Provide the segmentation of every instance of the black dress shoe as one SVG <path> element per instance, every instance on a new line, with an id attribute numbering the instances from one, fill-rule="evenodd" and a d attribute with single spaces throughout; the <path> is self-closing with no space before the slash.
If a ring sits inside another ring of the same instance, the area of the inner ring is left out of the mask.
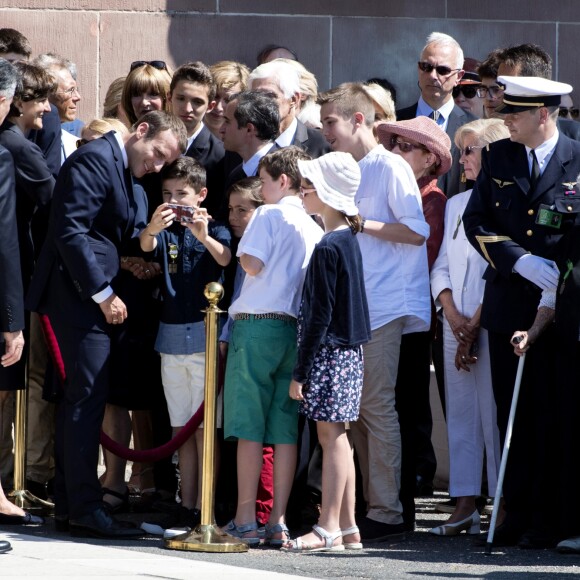
<path id="1" fill-rule="evenodd" d="M 521 538 L 523 531 L 520 527 L 513 525 L 504 522 L 500 525 L 496 527 L 492 544 L 497 547 L 508 547 L 517 545 Z M 479 546 L 485 546 L 487 543 L 488 534 L 482 534 L 475 539 L 475 544 Z"/>
<path id="2" fill-rule="evenodd" d="M 85 537 L 92 537 L 114 539 L 128 539 L 142 537 L 144 533 L 142 530 L 134 526 L 130 527 L 124 523 L 118 521 L 110 516 L 103 507 L 81 517 L 69 520 L 70 533 L 74 536 Z"/>
<path id="3" fill-rule="evenodd" d="M 433 496 L 434 489 L 432 480 L 428 480 L 421 476 L 417 476 L 416 480 L 415 497 L 428 497 Z"/>
<path id="4" fill-rule="evenodd" d="M 358 525 L 362 541 L 368 543 L 399 540 L 404 540 L 406 536 L 406 531 L 405 524 L 389 524 L 377 521 L 367 517 L 365 517 Z"/>
<path id="5" fill-rule="evenodd" d="M 11 544 L 8 541 L 0 540 L 0 554 L 2 554 L 12 550 Z"/>
<path id="6" fill-rule="evenodd" d="M 42 483 L 27 479 L 26 482 L 26 489 L 33 495 L 37 498 L 43 500 L 48 500 L 47 485 Z"/>
<path id="7" fill-rule="evenodd" d="M 69 515 L 55 515 L 54 520 L 55 530 L 59 532 L 69 532 Z"/>
<path id="8" fill-rule="evenodd" d="M 33 515 L 26 511 L 23 516 L 17 515 L 12 515 L 4 514 L 0 513 L 0 525 L 40 525 L 44 524 L 44 520 L 42 517 Z"/>
<path id="9" fill-rule="evenodd" d="M 522 549 L 550 549 L 555 548 L 558 542 L 551 534 L 534 530 L 529 530 L 522 535 L 517 545 Z"/>

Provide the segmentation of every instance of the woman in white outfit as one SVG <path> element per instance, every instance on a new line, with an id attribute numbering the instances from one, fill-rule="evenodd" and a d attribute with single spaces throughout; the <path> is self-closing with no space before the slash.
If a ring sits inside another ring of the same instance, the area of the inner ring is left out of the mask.
<path id="1" fill-rule="evenodd" d="M 444 363 L 447 423 L 450 463 L 450 496 L 457 498 L 455 510 L 446 523 L 431 530 L 434 535 L 453 536 L 464 530 L 471 535 L 480 532 L 480 518 L 474 499 L 480 494 L 484 448 L 487 456 L 487 478 L 490 495 L 495 493 L 500 456 L 499 435 L 496 423 L 496 408 L 492 388 L 487 331 L 479 327 L 480 314 L 485 282 L 482 278 L 487 264 L 468 241 L 463 227 L 462 216 L 472 192 L 468 190 L 449 199 L 446 206 L 444 238 L 438 257 L 431 271 L 431 288 L 434 299 L 442 306 L 444 314 Z M 455 142 L 462 154 L 460 159 L 468 180 L 475 180 L 481 168 L 481 151 L 489 143 L 509 136 L 508 130 L 499 118 L 474 121 L 459 128 L 455 135 Z"/>

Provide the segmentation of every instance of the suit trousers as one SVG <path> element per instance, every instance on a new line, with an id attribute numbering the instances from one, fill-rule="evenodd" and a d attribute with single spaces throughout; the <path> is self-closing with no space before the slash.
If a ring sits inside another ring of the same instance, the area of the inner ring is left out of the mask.
<path id="1" fill-rule="evenodd" d="M 470 372 L 456 369 L 454 362 L 458 344 L 446 319 L 444 325 L 444 342 L 445 380 L 450 469 L 450 483 L 449 492 L 452 497 L 477 496 L 481 493 L 483 454 L 485 448 L 487 463 L 487 476 L 489 495 L 495 495 L 500 459 L 499 431 L 497 425 L 496 406 L 493 394 L 487 331 L 483 328 L 479 332 L 477 362 L 470 367 Z"/>
<path id="2" fill-rule="evenodd" d="M 102 506 L 102 493 L 97 474 L 100 432 L 107 398 L 110 348 L 110 337 L 104 330 L 76 328 L 61 320 L 53 319 L 52 324 L 63 358 L 66 376 L 63 400 L 58 404 L 55 437 L 55 513 L 75 519 L 92 512 Z"/>
<path id="3" fill-rule="evenodd" d="M 437 464 L 431 438 L 433 424 L 430 403 L 430 359 L 431 331 L 406 334 L 402 336 L 396 387 L 396 408 L 400 426 L 402 450 L 401 483 L 400 499 L 403 507 L 403 518 L 405 523 L 410 524 L 415 521 L 415 503 L 414 499 L 418 476 L 422 476 L 427 481 L 433 481 Z"/>
<path id="4" fill-rule="evenodd" d="M 402 524 L 402 507 L 399 497 L 401 477 L 401 437 L 398 417 L 395 406 L 395 389 L 399 359 L 400 346 L 405 317 L 400 317 L 374 330 L 370 342 L 364 346 L 364 380 L 358 421 L 350 423 L 354 444 L 362 474 L 364 497 L 368 506 L 368 518 L 388 524 Z"/>
<path id="5" fill-rule="evenodd" d="M 43 399 L 43 388 L 48 360 L 48 352 L 42 331 L 38 314 L 32 312 L 31 317 L 29 364 L 28 395 L 28 404 L 26 472 L 27 479 L 43 484 L 54 476 L 54 438 L 55 404 Z"/>

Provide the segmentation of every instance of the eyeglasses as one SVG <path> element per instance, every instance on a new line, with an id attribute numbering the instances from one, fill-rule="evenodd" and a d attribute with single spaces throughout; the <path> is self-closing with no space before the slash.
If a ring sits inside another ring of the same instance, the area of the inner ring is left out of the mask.
<path id="1" fill-rule="evenodd" d="M 571 116 L 574 120 L 578 118 L 580 114 L 580 109 L 575 107 L 559 107 L 559 116 L 562 117 L 566 117 Z"/>
<path id="2" fill-rule="evenodd" d="M 419 61 L 418 66 L 420 70 L 427 73 L 431 73 L 434 69 L 439 76 L 448 76 L 453 72 L 457 72 L 461 70 L 460 68 L 454 69 L 447 66 L 441 65 L 436 66 L 424 61 Z"/>
<path id="3" fill-rule="evenodd" d="M 144 66 L 149 65 L 159 70 L 167 70 L 167 66 L 165 62 L 160 60 L 146 61 L 140 60 L 142 61 L 135 61 L 131 63 L 130 68 L 130 72 L 137 68 Z"/>
<path id="4" fill-rule="evenodd" d="M 478 91 L 478 87 L 474 85 L 458 85 L 453 88 L 452 94 L 453 98 L 457 98 L 461 92 L 466 99 L 472 99 L 477 95 Z"/>
<path id="5" fill-rule="evenodd" d="M 399 140 L 398 137 L 393 135 L 390 141 L 391 150 L 398 147 L 401 152 L 406 153 L 410 152 L 416 149 L 419 149 L 428 152 L 428 149 L 421 145 L 416 145 L 409 142 Z"/>
<path id="6" fill-rule="evenodd" d="M 485 145 L 481 145 L 483 146 L 468 146 L 462 149 L 460 149 L 460 155 L 463 156 L 463 155 L 467 156 L 471 155 L 473 151 L 481 149 L 485 147 Z"/>
<path id="7" fill-rule="evenodd" d="M 496 98 L 502 95 L 504 91 L 503 87 L 496 86 L 490 87 L 484 86 L 480 86 L 477 90 L 477 96 L 483 98 L 487 97 L 488 92 L 491 99 Z"/>
<path id="8" fill-rule="evenodd" d="M 76 147 L 77 149 L 81 147 L 83 145 L 87 144 L 89 141 L 83 138 L 81 138 L 76 141 Z"/>
<path id="9" fill-rule="evenodd" d="M 70 89 L 55 92 L 66 95 L 70 98 L 76 93 L 76 94 L 80 96 L 80 94 L 77 87 L 68 88 Z"/>
<path id="10" fill-rule="evenodd" d="M 299 190 L 301 197 L 305 197 L 308 193 L 317 191 L 315 187 L 305 187 L 301 186 L 300 185 Z"/>

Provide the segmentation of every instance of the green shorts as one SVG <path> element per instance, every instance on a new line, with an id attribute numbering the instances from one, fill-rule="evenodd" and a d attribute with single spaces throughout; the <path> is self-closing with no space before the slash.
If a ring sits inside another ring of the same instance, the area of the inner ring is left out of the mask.
<path id="1" fill-rule="evenodd" d="M 298 427 L 298 402 L 289 398 L 289 388 L 296 359 L 296 322 L 270 319 L 252 319 L 246 320 L 235 320 L 229 346 L 224 389 L 224 437 L 231 440 L 242 439 L 271 445 L 278 444 L 293 444 L 297 443 Z"/>

